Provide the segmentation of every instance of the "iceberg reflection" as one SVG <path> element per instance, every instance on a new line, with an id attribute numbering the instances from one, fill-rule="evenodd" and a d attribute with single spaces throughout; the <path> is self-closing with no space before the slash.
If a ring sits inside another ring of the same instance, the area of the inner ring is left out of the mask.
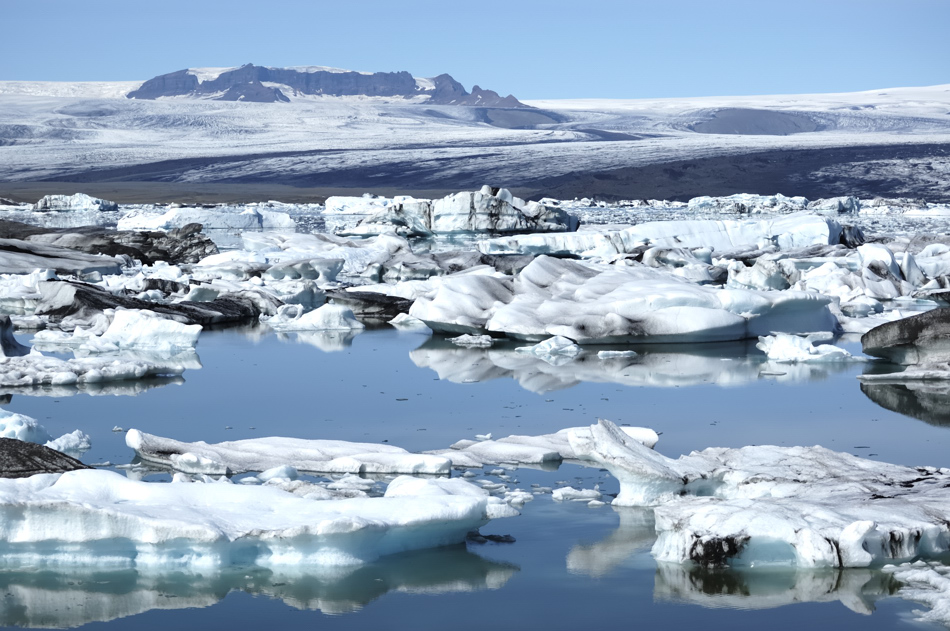
<path id="1" fill-rule="evenodd" d="M 697 566 L 659 563 L 655 577 L 654 598 L 659 601 L 693 604 L 711 608 L 766 609 L 797 603 L 838 601 L 854 612 L 867 615 L 875 611 L 875 601 L 896 594 L 902 585 L 892 575 L 873 569 L 845 569 L 831 568 L 811 570 L 771 569 L 709 569 Z"/>
<path id="2" fill-rule="evenodd" d="M 943 381 L 909 381 L 900 383 L 864 382 L 860 384 L 861 390 L 871 401 L 888 410 L 918 419 L 935 426 L 950 427 L 950 383 Z"/>
<path id="3" fill-rule="evenodd" d="M 488 560 L 469 552 L 463 545 L 390 556 L 373 564 L 352 568 L 270 570 L 256 567 L 232 567 L 220 572 L 197 574 L 174 572 L 152 574 L 141 570 L 100 571 L 92 569 L 61 572 L 0 569 L 0 588 L 6 595 L 0 602 L 0 626 L 69 628 L 131 616 L 155 609 L 205 608 L 214 605 L 234 590 L 277 599 L 294 608 L 336 614 L 354 612 L 389 592 L 438 594 L 443 593 L 476 591 L 501 588 L 519 570 L 517 566 Z"/>
<path id="4" fill-rule="evenodd" d="M 501 342 L 490 348 L 466 348 L 455 346 L 442 337 L 432 337 L 418 348 L 410 352 L 410 358 L 418 367 L 434 369 L 440 379 L 460 383 L 480 382 L 501 378 L 513 378 L 525 389 L 537 394 L 572 387 L 582 382 L 613 383 L 630 386 L 672 387 L 707 383 L 722 386 L 738 386 L 766 378 L 786 382 L 812 381 L 826 379 L 832 374 L 854 369 L 846 362 L 788 364 L 766 361 L 763 355 L 755 350 L 754 341 L 688 345 L 657 345 L 634 347 L 617 347 L 605 346 L 585 347 L 584 352 L 571 361 L 550 361 L 546 358 L 514 351 L 520 344 Z M 600 358 L 597 353 L 602 350 L 628 350 L 632 348 L 640 354 L 633 357 Z"/>

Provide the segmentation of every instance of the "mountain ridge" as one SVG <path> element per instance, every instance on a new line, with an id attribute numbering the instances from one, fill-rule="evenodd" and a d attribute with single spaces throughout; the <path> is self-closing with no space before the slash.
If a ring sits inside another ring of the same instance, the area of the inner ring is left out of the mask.
<path id="1" fill-rule="evenodd" d="M 129 99 L 152 100 L 165 97 L 188 96 L 215 100 L 266 103 L 291 101 L 290 96 L 360 96 L 417 99 L 427 104 L 514 108 L 530 108 L 512 95 L 503 97 L 494 91 L 481 88 L 476 84 L 470 93 L 449 74 L 444 73 L 433 78 L 417 79 L 406 71 L 368 73 L 320 67 L 300 67 L 278 68 L 246 64 L 240 67 L 223 69 L 184 69 L 154 77 L 126 95 Z"/>

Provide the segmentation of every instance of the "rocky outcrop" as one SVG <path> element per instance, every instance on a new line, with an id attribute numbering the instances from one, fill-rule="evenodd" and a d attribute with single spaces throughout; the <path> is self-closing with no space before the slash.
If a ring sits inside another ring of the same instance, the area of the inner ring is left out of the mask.
<path id="1" fill-rule="evenodd" d="M 57 473 L 92 468 L 73 458 L 53 449 L 37 444 L 10 438 L 0 438 L 0 478 L 22 478 L 42 473 Z"/>
<path id="2" fill-rule="evenodd" d="M 883 324 L 872 329 L 863 335 L 861 339 L 864 354 L 884 358 L 896 364 L 911 365 L 928 365 L 947 364 L 950 360 L 950 308 L 942 308 Z"/>
<path id="3" fill-rule="evenodd" d="M 61 229 L 39 227 L 18 222 L 0 220 L 0 239 L 15 239 L 83 252 L 89 254 L 101 254 L 109 256 L 127 255 L 148 265 L 158 261 L 165 261 L 173 264 L 194 263 L 207 256 L 218 252 L 216 245 L 205 235 L 201 233 L 202 224 L 194 223 L 167 232 L 159 231 L 114 231 L 95 226 Z"/>
<path id="4" fill-rule="evenodd" d="M 152 78 L 126 96 L 132 99 L 153 99 L 172 96 L 191 96 L 231 101 L 262 102 L 289 102 L 288 95 L 363 96 L 408 98 L 423 96 L 428 104 L 512 108 L 527 108 L 512 95 L 502 97 L 495 92 L 475 86 L 471 93 L 446 73 L 428 80 L 418 80 L 407 72 L 388 72 L 366 73 L 313 68 L 271 68 L 248 64 L 237 68 L 227 70 L 212 78 L 202 81 L 193 71 L 186 69 Z M 281 88 L 264 85 L 277 83 Z"/>

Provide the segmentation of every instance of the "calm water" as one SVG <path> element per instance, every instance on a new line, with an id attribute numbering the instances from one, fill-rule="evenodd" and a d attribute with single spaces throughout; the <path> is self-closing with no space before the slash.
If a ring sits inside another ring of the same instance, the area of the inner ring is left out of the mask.
<path id="1" fill-rule="evenodd" d="M 594 354 L 559 367 L 514 354 L 510 345 L 486 350 L 459 349 L 427 334 L 382 328 L 347 339 L 309 335 L 283 337 L 250 329 L 207 332 L 197 346 L 202 368 L 186 371 L 184 379 L 110 393 L 40 396 L 15 394 L 6 408 L 38 418 L 54 436 L 79 428 L 91 436 L 94 448 L 83 457 L 89 463 L 127 464 L 133 455 L 115 425 L 185 440 L 219 441 L 273 435 L 387 442 L 413 450 L 436 449 L 476 434 L 538 434 L 595 422 L 598 417 L 652 427 L 662 434 L 657 450 L 671 457 L 710 446 L 818 444 L 872 458 L 910 465 L 950 466 L 944 393 L 927 393 L 925 402 L 903 390 L 896 399 L 929 422 L 880 407 L 862 392 L 856 376 L 869 367 L 859 363 L 815 368 L 767 365 L 749 343 L 653 349 L 632 360 L 599 361 Z M 655 564 L 650 555 L 653 525 L 649 511 L 558 503 L 543 494 L 525 506 L 521 517 L 490 522 L 481 532 L 514 535 L 515 544 L 477 544 L 402 555 L 345 572 L 275 573 L 259 568 L 235 568 L 208 574 L 72 571 L 66 574 L 0 569 L 0 626 L 145 628 L 274 627 L 395 628 L 613 628 L 664 625 L 712 629 L 793 628 L 879 629 L 912 628 L 915 605 L 891 596 L 897 587 L 888 577 L 872 571 L 773 572 L 705 572 Z M 565 465 L 555 472 L 522 468 L 508 472 L 521 488 L 565 482 L 577 487 L 617 492 L 616 482 L 600 469 Z"/>

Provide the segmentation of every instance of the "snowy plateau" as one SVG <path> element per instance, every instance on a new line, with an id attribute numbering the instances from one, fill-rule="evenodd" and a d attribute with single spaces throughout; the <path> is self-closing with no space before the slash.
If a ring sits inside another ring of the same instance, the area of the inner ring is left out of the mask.
<path id="1" fill-rule="evenodd" d="M 0 82 L 0 585 L 0 625 L 67 628 L 94 622 L 157 624 L 159 614 L 193 623 L 240 625 L 245 605 L 261 616 L 272 600 L 359 627 L 436 612 L 470 611 L 472 626 L 605 626 L 640 614 L 676 627 L 738 628 L 753 621 L 750 612 L 791 605 L 758 620 L 802 626 L 830 613 L 840 628 L 950 623 L 950 464 L 945 457 L 950 415 L 950 87 L 902 88 L 852 94 L 631 101 L 522 101 L 476 87 L 469 92 L 447 75 L 426 79 L 403 73 L 360 73 L 325 67 L 247 67 L 186 69 L 143 82 L 82 84 Z M 276 191 L 273 201 L 207 203 L 146 199 L 152 190 L 228 183 Z M 334 193 L 279 199 L 289 187 L 338 189 Z M 637 188 L 649 173 L 666 173 L 651 188 Z M 115 184 L 118 204 L 101 190 Z M 121 201 L 137 185 L 139 201 Z"/>

